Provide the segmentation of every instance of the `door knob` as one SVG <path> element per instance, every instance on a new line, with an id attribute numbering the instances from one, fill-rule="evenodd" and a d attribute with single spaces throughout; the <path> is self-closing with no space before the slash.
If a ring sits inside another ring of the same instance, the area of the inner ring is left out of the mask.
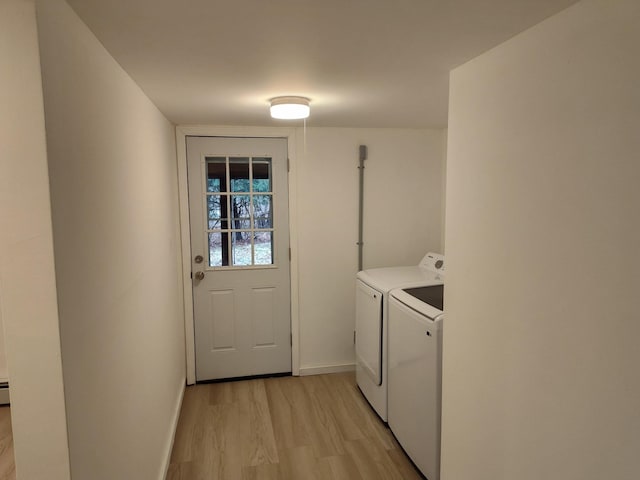
<path id="1" fill-rule="evenodd" d="M 205 273 L 203 271 L 199 271 L 195 273 L 195 279 L 200 281 L 204 279 L 205 277 Z"/>

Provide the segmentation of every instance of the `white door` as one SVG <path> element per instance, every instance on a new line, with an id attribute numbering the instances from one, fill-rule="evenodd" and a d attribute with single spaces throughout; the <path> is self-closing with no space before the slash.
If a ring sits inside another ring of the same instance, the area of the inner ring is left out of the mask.
<path id="1" fill-rule="evenodd" d="M 290 279 L 289 262 L 287 139 L 277 138 L 187 137 L 187 148 L 195 336 L 196 381 L 291 372 Z"/>

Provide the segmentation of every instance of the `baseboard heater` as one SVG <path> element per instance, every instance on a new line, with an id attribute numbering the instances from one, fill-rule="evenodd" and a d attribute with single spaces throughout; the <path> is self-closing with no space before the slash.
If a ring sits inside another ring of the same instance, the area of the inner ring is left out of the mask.
<path id="1" fill-rule="evenodd" d="M 9 384 L 8 382 L 0 382 L 0 405 L 7 405 L 10 403 Z"/>

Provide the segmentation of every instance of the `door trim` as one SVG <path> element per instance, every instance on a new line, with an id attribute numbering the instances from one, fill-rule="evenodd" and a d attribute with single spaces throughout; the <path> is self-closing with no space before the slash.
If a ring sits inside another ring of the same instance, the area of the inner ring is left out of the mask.
<path id="1" fill-rule="evenodd" d="M 297 377 L 300 373 L 299 360 L 299 293 L 298 260 L 297 203 L 296 128 L 223 126 L 191 126 L 177 125 L 176 130 L 176 139 L 181 250 L 182 269 L 180 281 L 183 287 L 183 297 L 185 328 L 186 356 L 186 372 L 187 384 L 191 385 L 195 383 L 195 352 L 193 294 L 191 275 L 191 256 L 186 145 L 187 136 L 259 137 L 270 137 L 286 138 L 288 143 L 289 173 L 288 177 L 289 187 L 289 228 L 291 255 L 290 266 L 292 361 L 292 374 Z"/>

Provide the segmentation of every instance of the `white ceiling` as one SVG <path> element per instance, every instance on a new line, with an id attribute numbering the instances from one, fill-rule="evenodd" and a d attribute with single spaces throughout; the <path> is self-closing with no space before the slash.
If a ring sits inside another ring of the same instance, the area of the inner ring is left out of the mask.
<path id="1" fill-rule="evenodd" d="M 443 127 L 447 125 L 448 75 L 450 70 L 572 4 L 575 0 L 177 0 L 67 0 L 73 8 L 115 58 L 170 120 L 177 124 L 264 125 L 291 125 L 291 122 L 271 120 L 268 115 L 268 99 L 281 95 L 300 95 L 311 98 L 311 115 L 306 124 L 310 126 L 393 127 Z"/>

